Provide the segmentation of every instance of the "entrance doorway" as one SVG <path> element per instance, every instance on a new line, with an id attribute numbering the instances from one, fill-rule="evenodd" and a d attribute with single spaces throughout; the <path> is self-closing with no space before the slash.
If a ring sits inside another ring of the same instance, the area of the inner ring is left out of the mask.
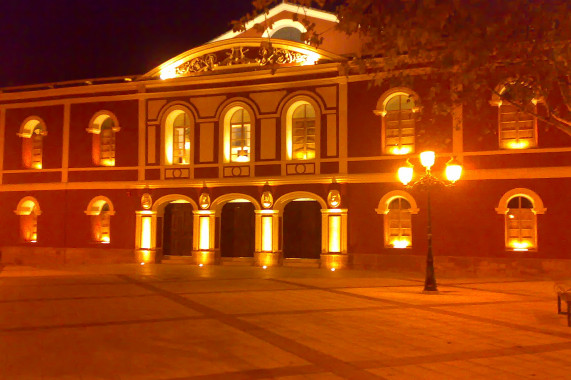
<path id="1" fill-rule="evenodd" d="M 193 209 L 191 204 L 185 203 L 170 203 L 165 208 L 164 213 L 163 232 L 164 230 L 163 252 L 165 255 L 180 256 L 189 256 L 192 254 L 193 232 Z"/>
<path id="2" fill-rule="evenodd" d="M 253 204 L 249 202 L 228 202 L 223 206 L 221 214 L 220 241 L 221 257 L 253 257 L 255 248 L 255 208 Z"/>
<path id="3" fill-rule="evenodd" d="M 284 258 L 296 258 L 319 259 L 321 252 L 321 231 L 322 227 L 321 218 L 321 205 L 316 201 L 310 200 L 306 201 L 291 201 L 285 206 L 283 214 L 283 250 Z"/>

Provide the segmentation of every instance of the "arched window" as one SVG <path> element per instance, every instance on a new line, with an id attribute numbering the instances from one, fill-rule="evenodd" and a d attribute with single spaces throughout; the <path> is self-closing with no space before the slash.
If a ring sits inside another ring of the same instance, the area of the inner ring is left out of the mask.
<path id="1" fill-rule="evenodd" d="M 92 239 L 96 242 L 104 244 L 109 244 L 111 240 L 110 238 L 111 226 L 110 224 L 111 220 L 111 216 L 115 214 L 112 203 L 108 198 L 101 196 L 92 199 L 85 213 L 91 217 L 91 223 Z"/>
<path id="2" fill-rule="evenodd" d="M 377 105 L 376 113 L 382 117 L 383 143 L 383 152 L 387 154 L 409 154 L 414 152 L 415 148 L 415 126 L 416 114 L 419 110 L 416 94 L 409 90 L 397 91 L 391 90 L 382 96 Z"/>
<path id="3" fill-rule="evenodd" d="M 251 152 L 250 148 L 251 144 L 251 117 L 248 111 L 241 107 L 238 107 L 230 111 L 231 116 L 230 121 L 230 162 L 249 162 L 251 158 L 250 157 Z"/>
<path id="4" fill-rule="evenodd" d="M 37 218 L 41 213 L 37 200 L 32 197 L 24 197 L 19 203 L 15 212 L 20 218 L 20 235 L 24 241 L 34 243 L 38 241 L 38 237 Z"/>
<path id="5" fill-rule="evenodd" d="M 115 156 L 116 150 L 115 139 L 115 135 L 120 129 L 117 121 L 114 115 L 106 111 L 103 111 L 98 113 L 93 117 L 87 130 L 88 132 L 93 134 L 92 141 L 92 158 L 95 165 L 102 166 L 115 166 Z"/>
<path id="6" fill-rule="evenodd" d="M 165 145 L 166 163 L 173 165 L 186 165 L 191 163 L 191 149 L 192 127 L 192 119 L 187 111 L 177 109 L 170 112 L 166 118 L 165 133 Z"/>
<path id="7" fill-rule="evenodd" d="M 285 134 L 281 136 L 285 142 L 285 151 L 287 160 L 312 160 L 319 156 L 320 116 L 320 105 L 311 98 L 307 96 L 299 96 L 289 101 L 284 107 L 285 111 L 282 117 L 282 123 L 286 125 Z"/>
<path id="8" fill-rule="evenodd" d="M 537 147 L 537 118 L 534 116 L 537 108 L 535 99 L 531 99 L 523 108 L 509 102 L 508 100 L 515 97 L 526 97 L 521 91 L 527 91 L 527 88 L 521 89 L 514 83 L 497 86 L 496 93 L 492 99 L 491 104 L 499 107 L 498 108 L 499 147 L 505 149 L 521 149 Z"/>
<path id="9" fill-rule="evenodd" d="M 292 149 L 293 159 L 305 160 L 314 159 L 316 154 L 316 125 L 315 127 L 316 115 L 313 106 L 308 103 L 304 103 L 297 106 L 294 111 L 292 117 Z"/>
<path id="10" fill-rule="evenodd" d="M 22 139 L 22 160 L 24 168 L 38 169 L 42 169 L 43 165 L 42 161 L 43 159 L 43 138 L 47 135 L 47 131 L 45 125 L 41 119 L 33 117 L 35 118 L 28 118 L 23 124 L 18 134 Z"/>
<path id="11" fill-rule="evenodd" d="M 379 203 L 379 207 L 376 211 L 380 214 L 384 214 L 384 243 L 385 247 L 396 248 L 410 248 L 412 244 L 412 233 L 411 214 L 417 214 L 419 210 L 414 199 L 410 194 L 404 191 L 392 191 L 384 196 Z"/>
<path id="12" fill-rule="evenodd" d="M 506 249 L 516 251 L 528 251 L 537 249 L 537 214 L 543 214 L 546 210 L 543 206 L 542 201 L 536 193 L 527 189 L 514 189 L 507 193 L 503 196 L 496 211 L 501 214 L 505 214 L 505 241 Z"/>
<path id="13" fill-rule="evenodd" d="M 302 42 L 302 33 L 308 32 L 303 24 L 298 21 L 295 21 L 291 19 L 285 19 L 277 20 L 272 24 L 272 28 L 268 29 L 264 32 L 263 37 L 265 38 L 269 37 L 277 39 L 282 39 L 297 42 Z"/>

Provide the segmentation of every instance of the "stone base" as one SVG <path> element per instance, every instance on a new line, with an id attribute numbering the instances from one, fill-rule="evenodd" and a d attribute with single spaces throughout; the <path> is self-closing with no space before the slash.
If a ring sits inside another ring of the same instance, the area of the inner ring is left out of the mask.
<path id="1" fill-rule="evenodd" d="M 145 264 L 158 262 L 157 261 L 157 254 L 156 250 L 136 250 L 135 253 L 135 258 L 136 262 Z"/>
<path id="2" fill-rule="evenodd" d="M 93 247 L 94 248 L 66 248 L 44 247 L 33 246 L 9 246 L 0 248 L 0 263 L 10 265 L 19 265 L 42 266 L 46 267 L 64 265 L 102 264 L 135 263 L 135 257 L 132 249 L 120 249 Z"/>
<path id="3" fill-rule="evenodd" d="M 457 277 L 466 276 L 470 277 L 477 276 L 481 277 L 490 276 L 546 278 L 548 279 L 569 278 L 571 271 L 571 260 L 557 259 L 516 258 L 466 257 L 453 256 L 434 256 L 436 278 Z M 418 255 L 391 255 L 369 254 L 355 254 L 351 256 L 353 269 L 368 269 L 392 271 L 392 272 L 424 274 L 426 269 L 426 257 Z"/>
<path id="4" fill-rule="evenodd" d="M 321 262 L 320 267 L 328 269 L 344 269 L 348 267 L 348 255 L 344 254 L 321 254 Z"/>
<path id="5" fill-rule="evenodd" d="M 211 251 L 193 251 L 192 256 L 196 265 L 216 265 L 220 263 L 220 256 L 219 251 L 209 250 Z"/>
<path id="6" fill-rule="evenodd" d="M 255 266 L 264 267 L 264 266 L 269 267 L 279 266 L 283 264 L 282 256 L 282 252 L 254 252 L 254 260 Z"/>

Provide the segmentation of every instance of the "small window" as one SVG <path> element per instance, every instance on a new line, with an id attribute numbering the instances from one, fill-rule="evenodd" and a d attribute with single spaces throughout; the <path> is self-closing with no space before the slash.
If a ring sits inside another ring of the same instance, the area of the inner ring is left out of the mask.
<path id="1" fill-rule="evenodd" d="M 190 163 L 190 150 L 191 146 L 190 137 L 191 130 L 190 125 L 190 121 L 187 113 L 183 112 L 174 118 L 173 127 L 173 163 L 178 165 Z"/>
<path id="2" fill-rule="evenodd" d="M 47 134 L 45 124 L 40 120 L 36 118 L 32 118 L 24 122 L 18 134 L 22 139 L 22 163 L 24 168 L 33 169 L 42 169 L 43 165 L 43 139 Z"/>
<path id="3" fill-rule="evenodd" d="M 389 98 L 386 102 L 385 109 L 384 124 L 385 144 L 384 148 L 386 153 L 393 154 L 408 154 L 414 152 L 415 136 L 415 106 L 414 99 L 408 94 L 397 93 Z"/>
<path id="4" fill-rule="evenodd" d="M 522 149 L 537 147 L 537 118 L 534 116 L 537 110 L 536 102 L 529 88 L 516 82 L 513 82 L 496 87 L 496 93 L 492 98 L 491 104 L 498 106 L 499 147 L 505 149 Z M 509 102 L 509 99 L 518 99 L 522 98 L 527 99 L 523 108 Z"/>
<path id="5" fill-rule="evenodd" d="M 385 246 L 395 248 L 407 248 L 411 246 L 412 242 L 411 219 L 411 205 L 406 199 L 399 197 L 391 200 L 388 205 L 388 211 L 385 215 Z"/>
<path id="6" fill-rule="evenodd" d="M 92 239 L 96 242 L 104 244 L 109 244 L 111 241 L 110 231 L 111 233 L 111 216 L 114 215 L 113 207 L 109 199 L 102 196 L 100 196 L 93 199 L 89 204 L 86 212 L 85 213 L 90 216 L 91 220 Z"/>
<path id="7" fill-rule="evenodd" d="M 92 155 L 93 163 L 98 166 L 115 166 L 116 152 L 116 134 L 120 129 L 114 115 L 107 111 L 103 111 L 98 113 L 93 117 L 87 130 L 88 132 L 93 134 L 92 139 Z"/>
<path id="8" fill-rule="evenodd" d="M 232 115 L 230 122 L 230 130 L 231 134 L 230 139 L 230 162 L 246 162 L 250 161 L 250 147 L 251 121 L 249 113 L 244 108 L 238 108 Z"/>
<path id="9" fill-rule="evenodd" d="M 289 27 L 284 27 L 274 32 L 271 36 L 271 38 L 281 39 L 288 40 L 296 42 L 303 42 L 301 37 L 302 33 L 298 28 L 291 26 L 287 26 Z"/>
<path id="10" fill-rule="evenodd" d="M 292 120 L 292 147 L 293 159 L 304 160 L 314 159 L 316 154 L 316 128 L 315 124 L 316 118 L 315 110 L 311 105 L 306 103 L 298 106 L 293 113 Z"/>
<path id="11" fill-rule="evenodd" d="M 526 251 L 536 249 L 536 216 L 533 209 L 533 205 L 532 201 L 522 196 L 517 196 L 510 199 L 507 206 L 508 210 L 506 214 L 506 243 L 508 248 L 517 251 Z"/>
<path id="12" fill-rule="evenodd" d="M 21 237 L 25 242 L 36 243 L 38 240 L 38 217 L 41 213 L 37 200 L 32 197 L 24 197 L 19 203 L 15 212 L 19 216 L 20 222 L 20 233 Z"/>

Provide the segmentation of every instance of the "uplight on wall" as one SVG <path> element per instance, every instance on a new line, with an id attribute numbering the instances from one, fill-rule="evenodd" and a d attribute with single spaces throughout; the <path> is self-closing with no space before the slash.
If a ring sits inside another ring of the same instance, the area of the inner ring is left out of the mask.
<path id="1" fill-rule="evenodd" d="M 390 149 L 390 153 L 392 154 L 399 155 L 404 155 L 408 154 L 412 152 L 412 148 L 407 146 L 403 146 L 401 147 L 393 147 Z"/>
<path id="2" fill-rule="evenodd" d="M 391 244 L 393 248 L 403 249 L 409 247 L 411 243 L 410 240 L 403 238 L 400 239 L 391 241 Z"/>
<path id="3" fill-rule="evenodd" d="M 201 216 L 199 219 L 199 229 L 200 233 L 199 248 L 201 250 L 209 250 L 210 248 L 210 217 L 208 216 Z"/>
<path id="4" fill-rule="evenodd" d="M 273 248 L 273 241 L 272 237 L 273 231 L 273 215 L 263 215 L 262 218 L 262 252 L 272 252 Z"/>

